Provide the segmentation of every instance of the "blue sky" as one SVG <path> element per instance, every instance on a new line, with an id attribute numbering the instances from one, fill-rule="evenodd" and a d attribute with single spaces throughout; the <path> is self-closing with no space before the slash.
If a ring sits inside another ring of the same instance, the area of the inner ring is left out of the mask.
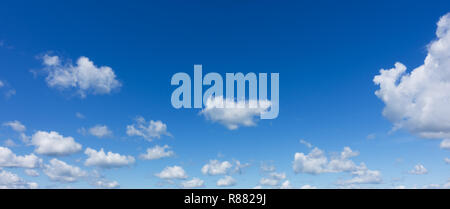
<path id="1" fill-rule="evenodd" d="M 313 187 L 322 188 L 363 187 L 376 188 L 446 186 L 450 167 L 444 159 L 448 158 L 450 145 L 445 145 L 448 111 L 436 105 L 409 108 L 408 102 L 430 98 L 440 101 L 444 107 L 450 96 L 445 93 L 427 97 L 434 87 L 427 87 L 436 76 L 447 85 L 445 73 L 418 79 L 417 88 L 430 89 L 417 92 L 408 82 L 400 90 L 378 85 L 372 81 L 381 69 L 392 69 L 397 61 L 407 66 L 407 73 L 424 64 L 425 57 L 431 54 L 443 66 L 434 71 L 449 69 L 446 46 L 448 22 L 441 21 L 442 37 L 437 37 L 438 22 L 450 9 L 447 1 L 379 1 L 370 3 L 357 1 L 340 2 L 254 1 L 130 1 L 126 3 L 107 1 L 74 1 L 61 3 L 57 1 L 11 1 L 0 3 L 0 125 L 0 142 L 5 156 L 0 161 L 4 187 L 81 188 L 109 187 L 132 188 L 181 188 L 189 182 L 204 188 L 216 188 L 218 180 L 230 175 L 233 180 L 225 188 L 244 188 Z M 204 73 L 217 72 L 223 75 L 230 72 L 280 73 L 280 112 L 278 118 L 271 120 L 255 120 L 255 126 L 241 126 L 236 130 L 230 130 L 219 122 L 205 118 L 200 109 L 174 109 L 169 101 L 175 86 L 170 86 L 170 79 L 176 72 L 185 72 L 193 76 L 193 64 L 202 64 Z M 51 72 L 76 69 L 79 57 L 85 57 L 95 65 L 92 76 L 103 76 L 106 71 L 113 73 L 117 86 L 109 83 L 103 88 L 98 84 L 102 79 L 90 77 L 85 80 L 87 87 L 51 78 Z M 159 159 L 143 159 L 139 156 L 149 148 L 165 145 L 172 151 Z M 38 144 L 48 138 L 72 147 L 53 154 L 44 149 L 61 149 Z M 99 158 L 97 163 L 89 164 L 86 148 L 113 153 Z M 145 136 L 127 132 L 127 126 L 138 127 L 141 123 L 147 132 Z M 443 40 L 444 46 L 440 52 L 429 47 L 433 40 Z M 332 159 L 349 166 L 345 168 L 330 168 Z M 212 160 L 219 161 L 209 172 L 201 169 Z M 306 156 L 315 150 L 323 151 L 318 158 Z M 351 148 L 350 157 L 342 157 L 345 146 Z M 387 90 L 380 96 L 374 95 L 381 87 Z M 423 134 L 430 131 L 444 134 L 437 136 Z M 237 160 L 245 167 L 238 172 Z M 58 63 L 45 64 L 51 58 Z M 108 66 L 109 70 L 100 71 L 102 66 Z M 17 176 L 21 180 L 12 180 L 11 175 Z M 402 126 L 392 132 L 394 125 Z M 77 150 L 73 143 L 83 146 Z M 324 157 L 328 163 L 319 164 Z M 382 114 L 384 107 L 389 113 Z M 383 95 L 392 99 L 383 100 Z"/>

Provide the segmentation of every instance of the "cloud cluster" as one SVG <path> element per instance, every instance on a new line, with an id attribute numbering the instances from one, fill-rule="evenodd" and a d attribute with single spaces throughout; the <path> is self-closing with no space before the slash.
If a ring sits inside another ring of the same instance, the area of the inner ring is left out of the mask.
<path id="1" fill-rule="evenodd" d="M 271 105 L 270 101 L 249 101 L 237 102 L 219 97 L 215 97 L 211 98 L 208 98 L 205 104 L 205 108 L 199 113 L 204 116 L 208 119 L 214 122 L 218 122 L 226 127 L 231 130 L 235 130 L 242 126 L 255 126 L 257 121 L 260 114 L 268 110 Z M 249 104 L 254 103 L 258 104 L 257 107 L 251 107 L 245 104 Z"/>
<path id="2" fill-rule="evenodd" d="M 51 56 L 46 54 L 42 58 L 45 69 L 48 73 L 46 81 L 49 86 L 61 89 L 76 89 L 77 93 L 82 97 L 86 97 L 89 94 L 110 94 L 112 91 L 121 87 L 121 83 L 116 78 L 114 71 L 110 67 L 106 66 L 97 67 L 89 58 L 83 56 L 78 59 L 75 66 L 70 63 L 63 64 L 58 56 Z"/>
<path id="3" fill-rule="evenodd" d="M 18 156 L 12 152 L 9 148 L 4 147 L 0 147 L 0 167 L 13 167 L 30 168 L 34 168 L 39 167 L 42 162 L 42 159 L 38 158 L 36 155 L 32 154 L 22 156 Z"/>
<path id="4" fill-rule="evenodd" d="M 223 175 L 228 173 L 229 169 L 233 168 L 232 167 L 232 165 L 230 162 L 226 161 L 221 162 L 217 160 L 210 160 L 209 163 L 205 164 L 202 168 L 201 171 L 203 174 L 214 175 Z"/>
<path id="5" fill-rule="evenodd" d="M 175 153 L 171 150 L 168 150 L 171 148 L 167 145 L 162 146 L 157 145 L 155 146 L 147 149 L 146 152 L 146 153 L 140 155 L 140 158 L 146 160 L 152 160 L 164 158 L 173 156 L 174 154 Z"/>
<path id="6" fill-rule="evenodd" d="M 35 146 L 35 152 L 39 154 L 54 156 L 60 156 L 72 154 L 77 152 L 81 150 L 82 148 L 81 144 L 75 142 L 74 138 L 70 137 L 65 137 L 54 131 L 49 132 L 41 131 L 37 131 L 32 137 L 31 144 Z"/>
<path id="7" fill-rule="evenodd" d="M 155 176 L 159 177 L 159 178 L 168 180 L 173 179 L 185 179 L 188 177 L 185 171 L 182 167 L 178 166 L 169 166 L 165 168 L 159 173 L 155 174 Z"/>
<path id="8" fill-rule="evenodd" d="M 135 119 L 135 123 L 130 125 L 127 125 L 126 132 L 128 136 L 139 136 L 144 138 L 150 141 L 155 138 L 159 138 L 163 135 L 171 136 L 171 135 L 167 130 L 167 125 L 165 124 L 161 121 L 155 121 L 151 120 L 148 122 L 142 117 L 140 116 Z"/>
<path id="9" fill-rule="evenodd" d="M 396 62 L 394 68 L 385 70 L 381 69 L 380 74 L 374 77 L 373 82 L 380 87 L 375 93 L 385 104 L 383 115 L 394 124 L 394 130 L 401 128 L 405 128 L 411 132 L 425 138 L 450 138 L 450 33 L 450 14 L 446 14 L 438 20 L 436 34 L 437 38 L 428 45 L 428 53 L 422 65 L 414 69 L 410 73 L 406 72 L 406 67 L 402 63 Z"/>
<path id="10" fill-rule="evenodd" d="M 101 150 L 97 151 L 93 149 L 89 148 L 85 149 L 85 153 L 88 157 L 85 162 L 86 167 L 87 166 L 96 166 L 102 168 L 115 168 L 119 167 L 128 166 L 134 163 L 135 161 L 134 157 L 130 156 L 121 155 L 117 153 L 109 152 L 105 153 L 103 149 L 103 147 Z"/>
<path id="11" fill-rule="evenodd" d="M 34 182 L 28 182 L 21 178 L 17 175 L 13 173 L 6 171 L 0 169 L 0 189 L 34 189 L 38 188 L 38 184 Z"/>
<path id="12" fill-rule="evenodd" d="M 49 164 L 44 165 L 43 172 L 51 179 L 49 180 L 56 181 L 66 183 L 75 182 L 79 179 L 83 177 L 87 176 L 87 172 L 86 172 L 82 170 L 78 167 L 70 165 L 60 160 L 54 158 L 54 159 L 50 160 Z"/>

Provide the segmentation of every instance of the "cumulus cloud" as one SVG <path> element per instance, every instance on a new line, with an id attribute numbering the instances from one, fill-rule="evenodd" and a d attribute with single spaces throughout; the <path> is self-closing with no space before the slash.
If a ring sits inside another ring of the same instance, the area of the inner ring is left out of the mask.
<path id="1" fill-rule="evenodd" d="M 406 67 L 402 63 L 396 62 L 394 68 L 386 70 L 381 68 L 380 74 L 374 77 L 374 83 L 380 87 L 375 93 L 385 104 L 383 115 L 394 124 L 393 130 L 403 128 L 413 133 L 425 138 L 450 138 L 450 33 L 450 14 L 446 14 L 438 20 L 436 34 L 437 38 L 428 45 L 428 53 L 422 65 L 414 69 L 410 72 L 406 72 Z"/>
<path id="2" fill-rule="evenodd" d="M 356 167 L 355 163 L 349 159 L 358 155 L 359 153 L 351 150 L 349 147 L 345 147 L 343 151 L 337 156 L 331 156 L 330 161 L 323 151 L 316 147 L 308 154 L 300 153 L 295 153 L 294 159 L 293 168 L 296 173 L 302 173 L 315 174 L 326 173 L 345 172 L 354 170 Z"/>
<path id="3" fill-rule="evenodd" d="M 144 138 L 150 141 L 155 138 L 159 138 L 163 135 L 171 136 L 171 135 L 167 130 L 167 125 L 165 124 L 161 121 L 156 121 L 150 120 L 148 123 L 143 117 L 139 116 L 135 119 L 135 123 L 130 125 L 127 125 L 127 128 L 126 132 L 128 136 L 139 136 Z"/>
<path id="4" fill-rule="evenodd" d="M 428 171 L 422 164 L 419 164 L 415 165 L 413 169 L 408 172 L 411 174 L 420 175 L 427 174 L 428 172 Z"/>
<path id="5" fill-rule="evenodd" d="M 217 186 L 222 187 L 232 186 L 236 185 L 237 182 L 236 181 L 233 177 L 229 176 L 225 176 L 225 177 L 219 179 L 216 184 Z"/>
<path id="6" fill-rule="evenodd" d="M 61 89 L 75 89 L 81 97 L 85 97 L 89 94 L 110 94 L 112 91 L 121 87 L 121 83 L 116 78 L 114 71 L 108 66 L 97 67 L 89 58 L 82 56 L 78 59 L 75 65 L 68 63 L 63 64 L 58 56 L 51 56 L 46 54 L 42 58 L 45 69 L 48 74 L 46 78 L 46 81 L 49 86 Z"/>
<path id="7" fill-rule="evenodd" d="M 97 125 L 95 126 L 90 128 L 89 131 L 90 134 L 99 138 L 107 137 L 112 135 L 112 131 L 105 125 Z"/>
<path id="8" fill-rule="evenodd" d="M 208 119 L 214 122 L 218 122 L 226 127 L 230 130 L 235 130 L 242 126 L 248 127 L 249 126 L 255 126 L 257 121 L 260 114 L 268 110 L 271 105 L 270 101 L 259 101 L 259 105 L 256 107 L 250 107 L 246 104 L 254 103 L 258 104 L 258 101 L 237 102 L 219 97 L 212 97 L 208 98 L 205 104 L 205 108 L 199 113 L 204 116 Z"/>
<path id="9" fill-rule="evenodd" d="M 204 185 L 204 181 L 198 178 L 194 178 L 190 180 L 184 181 L 181 183 L 182 187 L 187 188 L 194 188 L 203 187 Z"/>
<path id="10" fill-rule="evenodd" d="M 102 168 L 113 168 L 127 166 L 133 164 L 135 161 L 134 157 L 130 156 L 121 155 L 117 153 L 113 153 L 109 151 L 108 154 L 104 152 L 103 148 L 99 151 L 89 148 L 85 149 L 85 154 L 89 156 L 88 157 L 85 162 L 86 167 L 87 166 L 96 166 Z"/>
<path id="11" fill-rule="evenodd" d="M 159 177 L 159 178 L 168 180 L 173 179 L 186 179 L 187 177 L 187 175 L 182 167 L 178 166 L 173 166 L 171 167 L 169 166 L 165 168 L 159 173 L 155 174 L 155 176 Z"/>
<path id="12" fill-rule="evenodd" d="M 174 154 L 175 153 L 171 150 L 168 150 L 171 148 L 167 145 L 162 146 L 157 145 L 151 148 L 148 148 L 146 153 L 140 155 L 140 158 L 146 160 L 152 160 L 164 158 L 173 156 Z"/>
<path id="13" fill-rule="evenodd" d="M 259 184 L 265 186 L 277 186 L 279 184 L 279 180 L 271 178 L 267 178 L 263 177 L 262 179 L 261 177 Z"/>
<path id="14" fill-rule="evenodd" d="M 206 164 L 202 167 L 201 172 L 206 175 L 206 174 L 211 175 L 222 175 L 228 173 L 229 169 L 232 168 L 232 164 L 230 162 L 226 161 L 221 162 L 217 160 L 210 160 L 208 164 Z"/>
<path id="15" fill-rule="evenodd" d="M 6 171 L 0 169 L 0 189 L 34 189 L 38 188 L 38 184 L 34 182 L 28 182 L 21 178 L 17 175 L 13 173 Z"/>
<path id="16" fill-rule="evenodd" d="M 382 181 L 381 172 L 376 170 L 369 170 L 364 163 L 359 166 L 355 168 L 357 169 L 351 171 L 353 178 L 339 182 L 338 184 L 344 185 L 365 184 L 377 184 L 382 183 Z"/>
<path id="17" fill-rule="evenodd" d="M 0 147 L 0 167 L 15 167 L 28 168 L 32 168 L 39 167 L 42 161 L 43 160 L 37 157 L 37 156 L 33 154 L 21 156 L 18 156 L 12 152 L 9 148 L 4 147 Z"/>
<path id="18" fill-rule="evenodd" d="M 111 181 L 104 179 L 97 179 L 99 180 L 95 180 L 93 183 L 94 186 L 99 188 L 110 189 L 119 188 L 120 186 L 118 182 L 116 181 Z"/>
<path id="19" fill-rule="evenodd" d="M 14 131 L 19 132 L 23 132 L 27 129 L 26 128 L 20 121 L 14 120 L 16 121 L 11 121 L 3 123 L 3 126 L 7 126 L 13 129 Z"/>
<path id="20" fill-rule="evenodd" d="M 442 140 L 442 142 L 440 143 L 440 147 L 441 149 L 445 149 L 450 150 L 450 139 L 446 139 Z"/>
<path id="21" fill-rule="evenodd" d="M 26 175 L 33 177 L 35 177 L 39 176 L 39 172 L 37 170 L 33 169 L 25 169 L 25 171 L 24 171 Z"/>
<path id="22" fill-rule="evenodd" d="M 39 154 L 54 156 L 60 156 L 72 154 L 79 151 L 83 148 L 79 143 L 75 142 L 74 138 L 70 137 L 65 137 L 54 131 L 49 132 L 41 131 L 37 131 L 32 137 L 31 144 L 35 146 L 35 152 Z"/>
<path id="23" fill-rule="evenodd" d="M 43 172 L 53 181 L 63 182 L 64 183 L 75 182 L 79 179 L 83 177 L 87 176 L 87 172 L 84 171 L 78 167 L 69 165 L 66 163 L 60 160 L 54 158 L 54 159 L 50 160 L 50 163 L 44 165 Z"/>

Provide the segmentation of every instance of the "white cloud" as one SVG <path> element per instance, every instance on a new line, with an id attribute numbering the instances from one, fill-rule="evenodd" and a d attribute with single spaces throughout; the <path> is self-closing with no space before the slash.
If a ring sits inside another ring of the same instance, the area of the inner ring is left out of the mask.
<path id="1" fill-rule="evenodd" d="M 286 174 L 284 173 L 279 173 L 273 172 L 269 174 L 270 177 L 274 179 L 281 180 L 285 179 L 286 178 Z"/>
<path id="2" fill-rule="evenodd" d="M 442 142 L 440 143 L 440 147 L 441 149 L 445 149 L 450 150 L 450 139 L 446 139 L 442 140 Z"/>
<path id="3" fill-rule="evenodd" d="M 74 138 L 70 137 L 65 137 L 54 131 L 48 132 L 42 131 L 37 131 L 32 137 L 31 144 L 36 147 L 35 152 L 39 154 L 55 156 L 60 156 L 72 154 L 79 151 L 83 148 L 79 143 L 75 142 Z"/>
<path id="4" fill-rule="evenodd" d="M 62 89 L 67 89 L 72 88 L 77 90 L 81 97 L 86 97 L 87 94 L 109 94 L 114 90 L 120 88 L 121 84 L 116 78 L 114 71 L 110 67 L 106 66 L 97 67 L 89 58 L 82 56 L 78 59 L 76 65 L 72 65 L 71 63 L 62 64 L 58 56 L 43 55 L 43 63 L 48 74 L 46 81 L 49 86 Z"/>
<path id="5" fill-rule="evenodd" d="M 233 130 L 237 129 L 241 126 L 255 126 L 259 116 L 263 112 L 267 111 L 271 105 L 270 101 L 259 101 L 259 106 L 252 108 L 245 105 L 253 102 L 258 103 L 258 101 L 236 102 L 227 99 L 223 99 L 223 97 L 215 97 L 213 98 L 208 98 L 205 104 L 205 107 L 200 113 L 213 122 L 217 122 L 227 127 L 228 129 Z"/>
<path id="6" fill-rule="evenodd" d="M 87 166 L 95 166 L 103 168 L 111 168 L 127 166 L 133 164 L 135 161 L 134 157 L 130 156 L 121 155 L 117 153 L 113 153 L 111 152 L 105 153 L 103 149 L 103 148 L 99 151 L 89 148 L 85 149 L 85 154 L 88 155 L 88 159 L 86 159 L 85 164 Z"/>
<path id="7" fill-rule="evenodd" d="M 259 184 L 265 186 L 277 186 L 279 184 L 279 180 L 271 178 L 267 178 L 263 177 L 262 179 L 261 177 Z"/>
<path id="8" fill-rule="evenodd" d="M 242 174 L 245 167 L 246 168 L 250 166 L 250 163 L 242 163 L 238 160 L 236 160 L 234 161 L 235 165 L 234 171 L 239 174 Z"/>
<path id="9" fill-rule="evenodd" d="M 428 171 L 422 164 L 418 164 L 416 165 L 415 165 L 413 169 L 410 171 L 408 172 L 411 174 L 420 175 L 427 174 L 428 172 Z"/>
<path id="10" fill-rule="evenodd" d="M 2 82 L 0 79 L 0 88 L 4 86 L 3 80 Z M 0 43 L 1 43 L 1 42 L 0 41 Z"/>
<path id="11" fill-rule="evenodd" d="M 184 181 L 181 183 L 182 187 L 187 188 L 194 188 L 203 187 L 204 185 L 204 181 L 198 178 L 194 178 L 190 180 Z"/>
<path id="12" fill-rule="evenodd" d="M 80 119 L 84 119 L 85 117 L 82 113 L 78 112 L 76 112 L 75 116 Z"/>
<path id="13" fill-rule="evenodd" d="M 0 189 L 34 189 L 38 188 L 38 184 L 33 182 L 28 182 L 21 178 L 17 175 L 13 173 L 6 171 L 0 169 Z"/>
<path id="14" fill-rule="evenodd" d="M 414 69 L 410 73 L 406 72 L 406 67 L 400 63 L 396 63 L 394 68 L 388 70 L 380 69 L 380 74 L 374 77 L 374 83 L 381 87 L 374 93 L 386 104 L 382 114 L 394 124 L 393 130 L 404 128 L 415 134 L 425 138 L 450 138 L 450 43 L 450 13 L 442 17 L 437 24 L 437 39 L 431 42 L 428 46 L 428 53 L 422 65 Z"/>
<path id="15" fill-rule="evenodd" d="M 299 139 L 301 140 L 299 142 L 309 148 L 312 148 L 314 146 L 312 144 L 303 139 Z"/>
<path id="16" fill-rule="evenodd" d="M 82 170 L 78 167 L 69 165 L 68 164 L 64 162 L 54 158 L 54 159 L 50 160 L 50 164 L 48 164 L 44 165 L 43 171 L 52 181 L 67 182 L 75 182 L 79 179 L 86 176 L 87 174 L 86 172 Z"/>
<path id="17" fill-rule="evenodd" d="M 14 131 L 19 132 L 23 132 L 27 129 L 26 128 L 20 121 L 14 120 L 16 121 L 11 121 L 3 123 L 3 126 L 7 126 L 13 129 Z"/>
<path id="18" fill-rule="evenodd" d="M 266 162 L 262 162 L 260 168 L 261 171 L 264 172 L 271 172 L 275 171 L 276 168 L 275 167 L 273 164 L 270 164 Z"/>
<path id="19" fill-rule="evenodd" d="M 93 182 L 93 185 L 99 188 L 111 189 L 115 188 L 119 188 L 120 186 L 118 182 L 116 181 L 111 181 L 104 179 L 98 179 Z"/>
<path id="20" fill-rule="evenodd" d="M 112 131 L 105 125 L 97 125 L 95 126 L 90 128 L 89 131 L 90 134 L 99 138 L 107 137 L 112 135 Z"/>
<path id="21" fill-rule="evenodd" d="M 164 168 L 160 173 L 154 174 L 158 177 L 162 179 L 183 179 L 187 178 L 187 175 L 182 167 L 178 166 L 171 166 L 173 167 L 167 166 L 169 167 Z"/>
<path id="22" fill-rule="evenodd" d="M 168 150 L 171 148 L 167 145 L 162 146 L 157 145 L 151 148 L 148 148 L 146 153 L 140 155 L 140 158 L 146 160 L 153 160 L 168 157 L 170 157 L 174 155 L 174 153 L 172 150 Z"/>
<path id="23" fill-rule="evenodd" d="M 3 144 L 5 145 L 3 146 L 10 147 L 14 147 L 18 145 L 13 141 L 14 140 L 8 139 L 6 140 L 5 140 Z"/>
<path id="24" fill-rule="evenodd" d="M 301 189 L 317 189 L 317 187 L 309 185 L 304 185 L 299 188 Z"/>
<path id="25" fill-rule="evenodd" d="M 9 148 L 4 147 L 0 147 L 0 167 L 13 167 L 30 168 L 34 168 L 39 166 L 42 161 L 42 160 L 35 155 L 33 154 L 21 156 L 18 156 L 12 152 Z"/>
<path id="26" fill-rule="evenodd" d="M 364 163 L 359 166 L 353 171 L 351 173 L 354 177 L 351 179 L 339 182 L 338 184 L 344 185 L 365 184 L 378 184 L 382 182 L 381 172 L 376 170 L 369 170 L 366 166 Z"/>
<path id="27" fill-rule="evenodd" d="M 144 138 L 150 141 L 155 138 L 159 138 L 163 135 L 171 136 L 171 135 L 167 130 L 167 125 L 165 124 L 161 121 L 155 121 L 151 120 L 148 122 L 142 117 L 140 116 L 135 119 L 135 123 L 130 125 L 127 125 L 127 132 L 126 130 L 127 135 L 132 136 L 139 136 Z"/>
<path id="28" fill-rule="evenodd" d="M 445 164 L 450 164 L 450 158 L 446 158 L 443 160 L 447 163 Z"/>
<path id="29" fill-rule="evenodd" d="M 39 176 L 39 172 L 37 170 L 33 169 L 25 169 L 25 174 L 32 177 L 36 177 Z"/>
<path id="30" fill-rule="evenodd" d="M 226 177 L 221 178 L 217 181 L 216 185 L 222 187 L 232 186 L 236 185 L 236 181 L 233 177 L 229 176 L 224 176 Z"/>
<path id="31" fill-rule="evenodd" d="M 281 185 L 280 188 L 281 189 L 291 189 L 292 188 L 291 184 L 289 180 L 284 181 Z"/>
<path id="32" fill-rule="evenodd" d="M 232 165 L 230 162 L 226 161 L 221 162 L 217 160 L 210 160 L 208 164 L 206 164 L 202 167 L 201 171 L 203 174 L 214 175 L 222 175 L 227 173 L 228 171 L 232 166 Z"/>
<path id="33" fill-rule="evenodd" d="M 296 173 L 301 173 L 316 174 L 325 173 L 346 172 L 354 170 L 356 166 L 353 161 L 348 158 L 350 158 L 359 155 L 359 152 L 352 151 L 349 147 L 344 147 L 344 149 L 339 156 L 330 157 L 330 161 L 323 151 L 316 147 L 308 154 L 300 153 L 295 153 L 294 159 L 293 168 Z"/>

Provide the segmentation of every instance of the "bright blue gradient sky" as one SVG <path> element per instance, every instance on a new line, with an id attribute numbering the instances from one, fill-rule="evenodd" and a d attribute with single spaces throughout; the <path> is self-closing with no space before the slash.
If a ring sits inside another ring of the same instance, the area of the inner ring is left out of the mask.
<path id="1" fill-rule="evenodd" d="M 411 70 L 422 64 L 427 53 L 427 45 L 436 38 L 436 22 L 450 10 L 449 1 L 355 1 L 333 2 L 259 1 L 130 1 L 125 2 L 105 1 L 3 1 L 0 5 L 0 80 L 5 84 L 0 89 L 0 142 L 2 147 L 8 138 L 16 144 L 8 147 L 19 157 L 35 152 L 35 147 L 20 140 L 20 134 L 5 123 L 17 120 L 27 127 L 23 133 L 31 138 L 38 131 L 55 131 L 66 137 L 71 136 L 83 147 L 81 151 L 65 156 L 51 156 L 35 153 L 44 162 L 35 169 L 40 175 L 36 177 L 26 176 L 24 167 L 5 167 L 1 170 L 16 174 L 28 182 L 36 182 L 40 188 L 92 188 L 93 173 L 100 173 L 109 181 L 117 181 L 121 188 L 179 188 L 182 182 L 196 177 L 203 180 L 205 188 L 216 188 L 216 181 L 226 175 L 205 175 L 200 169 L 211 160 L 228 161 L 234 166 L 225 174 L 234 177 L 236 183 L 232 188 L 251 188 L 260 185 L 260 179 L 271 175 L 260 168 L 262 164 L 274 165 L 275 172 L 287 174 L 279 183 L 289 180 L 291 186 L 297 188 L 307 185 L 319 188 L 354 187 L 387 188 L 402 186 L 409 188 L 446 183 L 449 177 L 450 166 L 444 162 L 450 151 L 440 148 L 441 139 L 425 139 L 405 129 L 390 132 L 394 125 L 381 114 L 385 105 L 374 93 L 379 87 L 372 81 L 381 68 L 391 69 L 398 60 Z M 257 125 L 231 130 L 200 115 L 200 109 L 174 109 L 169 100 L 174 87 L 170 85 L 171 76 L 180 71 L 193 75 L 193 64 L 202 64 L 204 73 L 217 72 L 223 75 L 228 72 L 280 72 L 280 113 L 278 119 L 257 121 Z M 88 57 L 97 66 L 110 66 L 122 86 L 107 94 L 88 94 L 84 99 L 77 95 L 76 89 L 62 90 L 48 86 L 42 58 L 46 54 L 75 62 L 81 56 Z M 324 151 L 328 157 L 348 147 L 360 154 L 350 159 L 358 165 L 363 162 L 371 170 L 379 171 L 383 180 L 374 183 L 342 185 L 337 182 L 353 178 L 350 172 L 329 172 L 315 174 L 293 171 L 294 153 L 309 153 L 311 149 L 300 142 L 301 138 Z M 85 165 L 85 149 L 89 147 L 135 157 L 135 162 L 128 166 L 108 169 Z M 171 135 L 149 141 L 141 137 L 127 135 L 126 129 L 138 115 L 148 120 L 163 121 Z M 46 175 L 45 167 L 53 157 L 84 170 L 88 174 L 72 183 L 53 181 Z M 155 160 L 143 160 L 138 157 L 148 148 L 168 144 L 175 153 L 173 156 Z M 186 179 L 165 180 L 154 176 L 166 167 L 178 165 L 189 175 Z M 106 125 L 113 134 L 102 138 L 81 132 L 81 128 L 88 129 L 96 125 Z M 409 173 L 418 163 L 428 170 L 428 174 L 416 175 Z M 250 164 L 240 173 L 234 171 L 236 160 Z M 81 113 L 85 118 L 77 118 L 75 113 Z M 16 94 L 6 95 L 14 89 Z"/>

